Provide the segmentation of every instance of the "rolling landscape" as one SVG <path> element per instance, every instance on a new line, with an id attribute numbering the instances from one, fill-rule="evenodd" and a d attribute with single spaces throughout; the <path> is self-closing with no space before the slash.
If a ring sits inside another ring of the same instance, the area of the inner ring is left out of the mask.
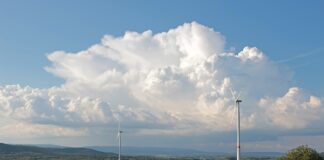
<path id="1" fill-rule="evenodd" d="M 113 153 L 118 150 L 118 147 L 91 147 L 77 148 L 58 146 L 51 145 L 51 148 L 28 145 L 12 145 L 8 144 L 0 143 L 0 159 L 34 160 L 35 159 L 58 159 L 75 160 L 80 159 L 91 160 L 118 159 L 118 154 Z M 204 152 L 196 150 L 190 149 L 166 148 L 132 147 L 124 147 L 124 152 L 123 159 L 128 160 L 153 159 L 151 160 L 167 159 L 182 160 L 180 159 L 194 160 L 199 159 L 222 160 L 232 160 L 235 154 L 227 153 L 216 153 Z M 283 153 L 272 152 L 267 153 L 266 152 L 262 153 L 243 153 L 243 160 L 253 160 L 257 159 L 264 160 L 269 160 L 274 159 L 279 156 L 283 155 Z"/>
<path id="2" fill-rule="evenodd" d="M 118 147 L 91 146 L 79 148 L 68 147 L 52 145 L 15 145 L 0 143 L 0 159 L 8 160 L 12 159 L 21 160 L 51 159 L 70 160 L 75 160 L 79 159 L 83 160 L 104 160 L 109 159 L 113 160 L 118 159 L 118 154 L 114 152 L 118 151 Z M 166 159 L 179 160 L 232 160 L 236 159 L 235 157 L 235 153 L 221 153 L 205 152 L 197 150 L 191 149 L 170 148 L 148 147 L 123 147 L 123 159 L 128 160 L 140 160 L 144 159 L 149 160 L 162 160 Z M 248 152 L 242 154 L 242 160 L 274 160 L 279 157 L 284 155 L 284 153 L 276 152 Z M 322 158 L 324 153 L 321 153 Z"/>

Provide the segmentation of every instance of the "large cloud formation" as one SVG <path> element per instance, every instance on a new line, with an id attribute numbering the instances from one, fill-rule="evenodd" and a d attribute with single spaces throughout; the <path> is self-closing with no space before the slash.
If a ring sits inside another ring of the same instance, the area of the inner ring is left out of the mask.
<path id="1" fill-rule="evenodd" d="M 324 120 L 320 115 L 324 113 L 323 98 L 312 95 L 293 85 L 293 72 L 286 67 L 272 61 L 261 51 L 254 47 L 244 47 L 242 51 L 235 53 L 225 50 L 225 38 L 220 33 L 198 23 L 193 22 L 184 24 L 168 31 L 154 34 L 149 30 L 142 33 L 132 32 L 127 32 L 121 37 L 116 37 L 109 35 L 104 36 L 99 44 L 94 45 L 85 50 L 75 53 L 70 53 L 63 51 L 56 51 L 47 55 L 52 65 L 44 68 L 49 72 L 65 80 L 65 84 L 46 89 L 40 89 L 16 85 L 0 86 L 0 105 L 1 115 L 8 124 L 3 127 L 18 126 L 13 124 L 18 124 L 37 127 L 42 130 L 41 126 L 51 134 L 73 135 L 78 134 L 88 134 L 92 126 L 100 127 L 115 126 L 118 120 L 138 134 L 152 134 L 181 135 L 202 134 L 207 132 L 218 133 L 235 130 L 234 116 L 235 107 L 231 90 L 236 94 L 241 93 L 242 102 L 242 126 L 244 130 L 279 128 L 283 130 L 307 128 L 316 122 L 324 122 Z M 62 132 L 55 132 L 58 128 Z"/>

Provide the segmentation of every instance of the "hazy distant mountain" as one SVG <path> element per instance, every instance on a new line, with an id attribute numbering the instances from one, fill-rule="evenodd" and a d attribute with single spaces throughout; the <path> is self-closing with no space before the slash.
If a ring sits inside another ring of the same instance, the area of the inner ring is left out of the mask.
<path id="1" fill-rule="evenodd" d="M 23 145 L 12 145 L 0 143 L 0 154 L 37 154 L 56 155 L 108 155 L 109 153 L 102 152 L 91 149 L 85 148 L 69 148 L 71 147 L 63 148 L 44 148 L 35 146 Z"/>
<path id="2" fill-rule="evenodd" d="M 174 148 L 170 148 L 150 147 L 123 147 L 121 152 L 125 155 L 136 156 L 140 155 L 155 156 L 234 156 L 237 154 L 235 153 L 215 152 L 209 152 L 192 149 Z M 282 154 L 284 153 L 276 152 L 244 152 L 243 151 L 242 156 L 249 157 L 276 157 L 284 155 Z M 107 152 L 112 152 L 117 153 L 118 151 L 118 147 L 100 146 L 89 146 L 85 148 L 90 148 L 98 151 Z"/>
<path id="3" fill-rule="evenodd" d="M 242 152 L 242 154 L 241 152 L 242 156 L 247 157 L 277 157 L 285 155 L 283 154 L 285 153 L 277 152 Z"/>
<path id="4" fill-rule="evenodd" d="M 47 144 L 28 144 L 25 146 L 34 146 L 44 148 L 70 148 L 68 147 L 59 145 Z"/>
<path id="5" fill-rule="evenodd" d="M 138 155 L 157 156 L 191 156 L 204 155 L 208 155 L 212 153 L 196 150 L 192 149 L 172 148 L 152 147 L 122 147 L 122 153 L 125 155 L 129 155 L 134 156 Z M 112 152 L 117 153 L 118 151 L 118 147 L 106 146 L 88 146 L 85 148 L 90 148 L 98 151 L 105 152 Z"/>

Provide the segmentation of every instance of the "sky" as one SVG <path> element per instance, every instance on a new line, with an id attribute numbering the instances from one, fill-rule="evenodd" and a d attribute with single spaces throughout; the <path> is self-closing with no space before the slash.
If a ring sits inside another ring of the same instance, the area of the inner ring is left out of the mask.
<path id="1" fill-rule="evenodd" d="M 72 146 L 103 145 L 117 145 L 116 134 L 119 120 L 124 131 L 125 146 L 141 146 L 195 148 L 208 151 L 222 151 L 235 152 L 235 109 L 232 92 L 242 97 L 242 151 L 286 151 L 301 144 L 307 144 L 320 151 L 324 151 L 324 129 L 321 125 L 324 121 L 324 87 L 323 83 L 324 34 L 323 29 L 324 2 L 319 0 L 309 1 L 265 1 L 249 0 L 242 2 L 224 0 L 208 1 L 181 0 L 151 1 L 146 0 L 134 1 L 106 1 L 102 0 L 90 1 L 43 1 L 39 0 L 27 1 L 5 0 L 0 2 L 0 115 L 0 141 L 5 143 L 26 144 L 54 144 Z"/>

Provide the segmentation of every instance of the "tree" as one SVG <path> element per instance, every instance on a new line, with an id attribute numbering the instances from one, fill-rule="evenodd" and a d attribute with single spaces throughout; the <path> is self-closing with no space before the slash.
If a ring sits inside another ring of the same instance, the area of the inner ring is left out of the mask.
<path id="1" fill-rule="evenodd" d="M 317 151 L 311 148 L 306 145 L 302 145 L 298 147 L 289 151 L 285 156 L 279 158 L 278 160 L 323 160 L 323 159 Z"/>

